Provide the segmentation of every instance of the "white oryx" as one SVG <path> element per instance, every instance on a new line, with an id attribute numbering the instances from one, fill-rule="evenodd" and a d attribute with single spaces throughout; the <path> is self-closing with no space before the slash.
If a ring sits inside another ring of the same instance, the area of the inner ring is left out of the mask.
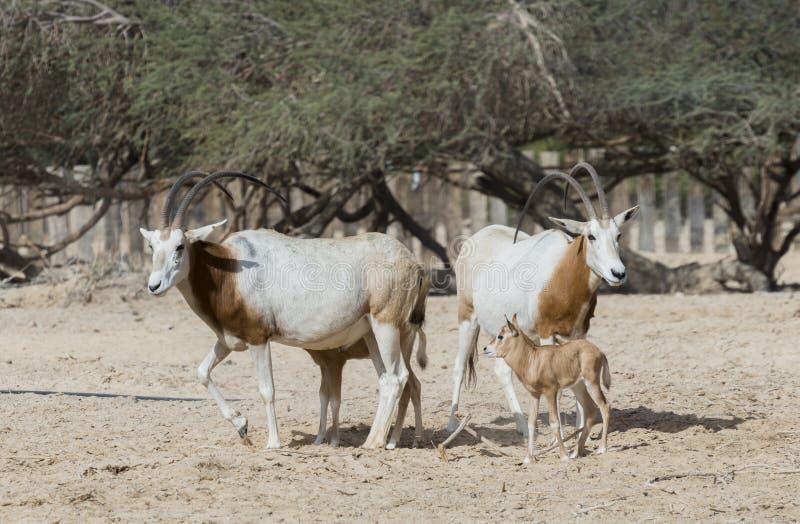
<path id="1" fill-rule="evenodd" d="M 172 202 L 184 181 L 203 174 L 191 173 L 179 179 L 168 196 L 162 215 L 162 227 L 156 231 L 139 230 L 153 249 L 153 267 L 147 284 L 151 295 L 162 295 L 174 286 L 179 290 L 190 307 L 215 333 L 217 341 L 198 369 L 198 376 L 220 408 L 224 418 L 232 423 L 242 437 L 247 435 L 247 419 L 228 404 L 211 377 L 212 370 L 233 351 L 251 350 L 259 382 L 259 391 L 266 406 L 269 433 L 267 448 L 279 448 L 280 444 L 275 413 L 270 341 L 312 350 L 329 350 L 351 345 L 363 338 L 379 375 L 380 396 L 376 415 L 364 448 L 385 447 L 392 414 L 409 375 L 405 358 L 424 319 L 427 284 L 425 272 L 405 246 L 387 235 L 371 233 L 340 239 L 302 239 L 289 237 L 271 230 L 252 230 L 236 233 L 219 244 L 205 240 L 222 222 L 191 230 L 184 227 L 187 209 L 196 195 L 211 183 L 223 178 L 238 178 L 272 189 L 257 178 L 240 173 L 221 172 L 206 176 L 190 189 L 171 219 Z"/>
<path id="2" fill-rule="evenodd" d="M 454 368 L 454 382 L 448 431 L 453 432 L 457 425 L 456 416 L 461 388 L 468 367 L 470 381 L 474 381 L 477 340 L 481 329 L 494 338 L 506 323 L 505 314 L 517 314 L 520 326 L 528 337 L 545 344 L 585 337 L 596 303 L 596 291 L 603 279 L 611 286 L 621 286 L 626 280 L 626 270 L 619 256 L 620 227 L 636 215 L 638 205 L 611 218 L 601 183 L 593 167 L 586 163 L 579 163 L 568 174 L 556 173 L 545 176 L 531 193 L 520 218 L 524 217 L 528 206 L 540 187 L 554 179 L 563 179 L 577 191 L 589 215 L 589 220 L 584 222 L 566 219 L 549 218 L 567 232 L 548 230 L 532 236 L 522 233 L 518 242 L 513 228 L 493 224 L 477 232 L 464 243 L 455 265 L 457 285 L 459 333 L 459 346 Z M 527 431 L 527 423 L 513 389 L 511 368 L 501 359 L 497 359 L 494 368 L 515 418 L 518 431 L 524 435 Z M 572 175 L 585 169 L 593 179 L 603 216 L 598 218 L 589 198 Z M 583 399 L 583 384 L 579 383 L 572 389 Z"/>

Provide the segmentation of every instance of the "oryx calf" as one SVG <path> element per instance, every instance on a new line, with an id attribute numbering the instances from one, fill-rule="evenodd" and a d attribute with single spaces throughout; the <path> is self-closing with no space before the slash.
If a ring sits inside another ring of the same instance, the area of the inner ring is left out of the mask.
<path id="1" fill-rule="evenodd" d="M 559 446 L 560 455 L 563 461 L 567 456 L 561 434 L 561 423 L 557 408 L 557 396 L 562 389 L 571 387 L 580 382 L 585 386 L 576 398 L 585 415 L 585 421 L 572 458 L 584 455 L 584 446 L 594 422 L 596 409 L 595 402 L 600 409 L 603 423 L 601 442 L 596 452 L 602 455 L 606 450 L 611 407 L 600 386 L 601 382 L 607 390 L 612 385 L 607 357 L 593 344 L 586 340 L 574 340 L 561 345 L 540 346 L 523 333 L 514 314 L 511 322 L 507 319 L 494 341 L 484 348 L 484 355 L 501 358 L 509 366 L 533 398 L 529 411 L 528 422 L 528 444 L 525 462 L 530 462 L 534 456 L 534 448 L 540 397 L 544 396 L 548 404 L 549 422 Z"/>
<path id="2" fill-rule="evenodd" d="M 364 447 L 376 448 L 385 446 L 394 410 L 408 378 L 408 369 L 404 358 L 424 320 L 427 280 L 424 270 L 405 246 L 387 235 L 371 233 L 340 239 L 306 239 L 294 238 L 269 230 L 240 231 L 220 244 L 206 241 L 209 234 L 223 222 L 192 230 L 185 229 L 186 212 L 195 196 L 210 184 L 222 178 L 238 178 L 270 188 L 257 178 L 240 173 L 216 173 L 201 179 L 188 193 L 173 216 L 169 195 L 162 214 L 162 228 L 154 231 L 140 230 L 153 250 L 153 266 L 148 283 L 149 293 L 159 297 L 175 286 L 192 309 L 213 331 L 217 340 L 198 370 L 199 378 L 219 406 L 225 419 L 229 420 L 243 437 L 247 432 L 247 420 L 228 404 L 211 377 L 212 370 L 233 351 L 251 350 L 259 381 L 259 390 L 266 406 L 269 432 L 268 448 L 280 447 L 275 410 L 270 341 L 312 350 L 327 350 L 351 345 L 364 338 L 379 376 L 380 395 L 376 415 Z M 186 181 L 181 177 L 176 187 Z"/>

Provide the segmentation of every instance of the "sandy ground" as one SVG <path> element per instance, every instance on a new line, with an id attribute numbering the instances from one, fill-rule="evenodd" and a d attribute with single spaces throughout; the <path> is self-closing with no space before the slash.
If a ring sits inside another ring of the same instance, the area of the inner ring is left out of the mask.
<path id="1" fill-rule="evenodd" d="M 377 381 L 370 362 L 353 362 L 345 369 L 342 447 L 313 446 L 318 414 L 318 372 L 304 351 L 278 346 L 273 352 L 283 450 L 265 450 L 266 422 L 249 356 L 238 353 L 214 372 L 221 389 L 249 419 L 253 447 L 244 446 L 210 399 L 194 402 L 164 402 L 34 395 L 0 395 L 0 522 L 130 520 L 254 521 L 381 520 L 393 521 L 580 520 L 627 521 L 704 519 L 722 522 L 800 519 L 800 431 L 797 420 L 800 373 L 800 295 L 787 292 L 774 294 L 700 296 L 602 296 L 589 337 L 608 353 L 613 373 L 610 453 L 562 463 L 554 451 L 532 465 L 523 465 L 523 439 L 517 435 L 489 361 L 481 359 L 477 389 L 462 395 L 461 414 L 470 413 L 474 430 L 502 445 L 503 455 L 462 433 L 442 463 L 430 443 L 442 441 L 450 403 L 452 362 L 457 339 L 454 298 L 430 298 L 428 314 L 429 368 L 419 374 L 422 379 L 426 448 L 410 449 L 412 417 L 407 418 L 401 450 L 366 451 L 357 447 L 366 437 L 377 400 Z M 101 392 L 209 398 L 195 379 L 195 369 L 211 345 L 211 334 L 174 292 L 162 299 L 138 298 L 127 288 L 96 292 L 91 303 L 64 306 L 64 286 L 0 290 L 0 388 Z"/>

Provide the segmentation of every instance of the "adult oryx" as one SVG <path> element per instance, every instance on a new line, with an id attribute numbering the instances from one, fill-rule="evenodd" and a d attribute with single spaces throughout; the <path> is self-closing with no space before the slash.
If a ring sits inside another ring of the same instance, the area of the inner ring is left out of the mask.
<path id="1" fill-rule="evenodd" d="M 159 296 L 176 286 L 192 310 L 214 331 L 217 340 L 198 370 L 198 376 L 220 408 L 225 419 L 231 422 L 243 438 L 247 433 L 247 420 L 228 404 L 211 377 L 212 370 L 233 351 L 251 350 L 259 381 L 259 390 L 266 406 L 269 433 L 268 448 L 280 447 L 274 404 L 274 390 L 271 365 L 270 341 L 312 350 L 334 350 L 364 339 L 379 375 L 380 396 L 376 416 L 364 447 L 375 448 L 385 446 L 393 412 L 409 374 L 404 359 L 424 319 L 427 285 L 425 272 L 408 249 L 399 242 L 383 234 L 371 233 L 336 240 L 292 238 L 271 230 L 253 230 L 236 233 L 220 244 L 205 240 L 222 222 L 190 230 L 185 229 L 186 212 L 197 194 L 209 185 L 223 178 L 237 178 L 272 189 L 257 178 L 240 173 L 223 172 L 206 176 L 190 189 L 173 216 L 173 201 L 182 183 L 199 174 L 191 173 L 178 180 L 165 203 L 160 230 L 140 230 L 153 250 L 153 266 L 148 283 L 149 293 Z"/>
<path id="2" fill-rule="evenodd" d="M 626 270 L 619 256 L 620 227 L 637 214 L 638 205 L 611 218 L 601 183 L 595 169 L 587 163 L 579 163 L 568 174 L 556 173 L 548 175 L 539 182 L 531 193 L 522 215 L 540 187 L 553 179 L 563 179 L 578 192 L 589 216 L 586 222 L 549 217 L 551 221 L 564 230 L 548 230 L 532 236 L 521 233 L 517 242 L 514 228 L 494 224 L 477 232 L 464 243 L 455 264 L 457 284 L 459 334 L 459 347 L 455 362 L 452 402 L 448 430 L 452 432 L 457 427 L 456 415 L 461 387 L 468 367 L 469 377 L 473 381 L 478 336 L 481 328 L 494 338 L 506 322 L 505 315 L 517 314 L 520 326 L 529 337 L 543 344 L 585 337 L 596 303 L 596 291 L 603 279 L 611 286 L 621 286 L 626 278 Z M 494 368 L 515 417 L 518 431 L 526 435 L 527 424 L 513 389 L 511 368 L 501 359 L 496 359 Z M 581 170 L 586 170 L 593 179 L 602 213 L 599 219 L 589 198 L 573 176 Z"/>

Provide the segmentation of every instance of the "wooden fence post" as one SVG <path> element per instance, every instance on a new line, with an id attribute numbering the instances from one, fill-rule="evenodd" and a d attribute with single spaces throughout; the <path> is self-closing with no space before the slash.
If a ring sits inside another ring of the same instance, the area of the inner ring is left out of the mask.
<path id="1" fill-rule="evenodd" d="M 663 175 L 664 187 L 664 217 L 665 239 L 665 251 L 672 253 L 680 251 L 680 236 L 682 224 L 681 193 L 681 174 L 678 172 L 672 172 Z"/>
<path id="2" fill-rule="evenodd" d="M 719 253 L 724 253 L 728 251 L 730 247 L 729 230 L 729 218 L 720 205 L 716 202 L 720 198 L 715 194 L 715 204 L 713 205 L 714 241 L 714 252 Z"/>
<path id="3" fill-rule="evenodd" d="M 637 183 L 637 192 L 640 209 L 638 244 L 639 251 L 647 251 L 651 252 L 655 251 L 655 243 L 654 234 L 656 214 L 655 203 L 655 176 L 652 174 L 638 176 Z"/>
<path id="4" fill-rule="evenodd" d="M 623 180 L 610 191 L 608 196 L 610 209 L 612 216 L 625 210 L 631 207 L 628 180 Z M 624 231 L 623 231 L 620 240 L 620 246 L 629 247 L 631 238 L 630 234 Z"/>
<path id="5" fill-rule="evenodd" d="M 473 190 L 474 191 L 470 191 L 469 201 L 470 215 L 470 229 L 473 234 L 488 225 L 488 206 L 487 197 L 481 193 Z"/>
<path id="6" fill-rule="evenodd" d="M 489 220 L 491 224 L 508 225 L 508 208 L 504 201 L 495 197 L 491 197 L 489 200 Z"/>
<path id="7" fill-rule="evenodd" d="M 690 177 L 689 181 L 688 204 L 688 210 L 690 229 L 690 251 L 695 253 L 704 252 L 705 216 L 705 187 L 699 182 Z"/>

